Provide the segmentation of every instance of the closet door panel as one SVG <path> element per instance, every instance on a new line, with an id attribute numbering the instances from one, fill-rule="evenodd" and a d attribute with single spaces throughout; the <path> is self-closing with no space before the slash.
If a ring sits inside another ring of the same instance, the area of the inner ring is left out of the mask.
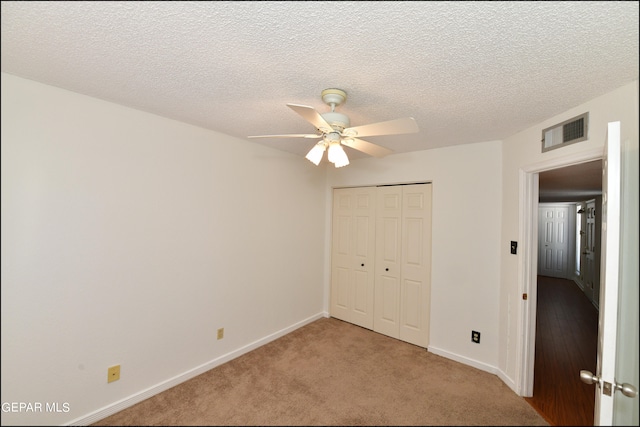
<path id="1" fill-rule="evenodd" d="M 407 266 L 414 266 L 419 267 L 424 264 L 423 244 L 424 234 L 424 218 L 407 218 L 404 224 L 406 237 L 404 250 L 405 256 L 405 262 Z"/>
<path id="2" fill-rule="evenodd" d="M 425 300 L 422 292 L 424 281 L 414 279 L 420 278 L 421 268 L 424 264 L 423 249 L 424 221 L 422 218 L 408 217 L 404 226 L 404 232 L 405 237 L 403 252 L 405 256 L 403 262 L 404 278 L 401 291 L 402 297 L 401 309 L 402 313 L 401 324 L 403 329 L 403 337 L 407 336 L 408 329 L 414 334 L 419 335 L 421 330 L 423 305 Z M 413 280 L 408 278 L 412 276 Z M 418 206 L 422 206 L 421 202 Z"/>
<path id="3" fill-rule="evenodd" d="M 380 187 L 377 194 L 378 206 L 376 220 L 376 267 L 374 318 L 374 331 L 396 338 L 399 338 L 400 309 L 401 237 L 401 226 L 402 192 L 399 187 Z"/>
<path id="4" fill-rule="evenodd" d="M 369 274 L 365 271 L 358 271 L 354 271 L 353 292 L 353 315 L 361 320 L 353 319 L 353 323 L 366 321 L 366 317 L 370 314 L 370 300 L 373 296 L 373 292 L 369 287 Z"/>
<path id="5" fill-rule="evenodd" d="M 338 267 L 334 278 L 337 284 L 336 289 L 336 304 L 340 309 L 345 310 L 349 310 L 349 272 L 346 268 L 342 268 Z"/>
<path id="6" fill-rule="evenodd" d="M 375 232 L 376 198 L 375 187 L 351 188 L 354 195 L 355 205 L 353 213 L 353 219 L 354 225 L 352 239 L 354 243 L 353 274 L 352 283 L 353 291 L 353 300 L 351 322 L 362 327 L 373 329 L 374 292 Z"/>
<path id="7" fill-rule="evenodd" d="M 422 284 L 423 283 L 411 280 L 404 280 L 401 294 L 403 299 L 402 304 L 403 309 L 402 316 L 402 325 L 406 328 L 410 328 L 414 330 L 419 330 L 421 323 L 421 316 L 423 309 L 420 302 L 423 301 L 422 294 Z"/>
<path id="8" fill-rule="evenodd" d="M 336 190 L 334 192 L 332 226 L 332 262 L 331 285 L 331 302 L 330 307 L 331 315 L 339 319 L 346 321 L 351 321 L 350 307 L 351 305 L 351 288 L 350 284 L 351 276 L 351 272 L 350 265 L 352 264 L 351 257 L 352 246 L 351 239 L 351 224 L 352 195 L 347 192 Z"/>
<path id="9" fill-rule="evenodd" d="M 399 338 L 399 295 L 400 295 L 398 282 L 396 278 L 387 276 L 377 277 L 376 284 L 376 301 L 374 313 L 374 331 L 395 338 Z"/>
<path id="10" fill-rule="evenodd" d="M 332 224 L 332 268 L 331 301 L 330 311 L 332 316 L 369 329 L 373 329 L 374 281 L 374 259 L 375 244 L 374 240 L 375 224 L 375 188 L 334 189 L 334 198 Z"/>
<path id="11" fill-rule="evenodd" d="M 334 245 L 335 255 L 343 257 L 348 257 L 349 255 L 351 245 L 350 242 L 350 225 L 351 219 L 349 215 L 343 215 L 337 215 L 334 225 L 335 228 L 334 233 L 336 240 L 334 240 Z"/>
<path id="12" fill-rule="evenodd" d="M 430 298 L 431 218 L 431 184 L 420 184 L 403 186 L 402 229 L 402 273 L 401 306 L 400 339 L 424 347 L 428 346 L 429 332 Z"/>

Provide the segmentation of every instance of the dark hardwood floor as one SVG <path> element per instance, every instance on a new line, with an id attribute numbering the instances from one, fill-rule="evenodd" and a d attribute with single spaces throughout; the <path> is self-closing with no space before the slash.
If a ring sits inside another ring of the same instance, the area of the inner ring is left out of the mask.
<path id="1" fill-rule="evenodd" d="M 592 426 L 594 419 L 595 385 L 588 385 L 580 381 L 579 372 L 583 369 L 596 373 L 598 322 L 598 311 L 573 281 L 542 276 L 538 276 L 537 289 L 536 332 L 533 397 L 525 399 L 553 426 Z"/>

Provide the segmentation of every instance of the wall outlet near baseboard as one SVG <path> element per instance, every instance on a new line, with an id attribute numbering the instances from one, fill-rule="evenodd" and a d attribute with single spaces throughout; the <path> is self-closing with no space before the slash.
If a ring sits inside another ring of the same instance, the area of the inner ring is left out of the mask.
<path id="1" fill-rule="evenodd" d="M 480 332 L 474 331 L 472 331 L 472 333 L 471 338 L 472 342 L 476 343 L 480 343 Z"/>
<path id="2" fill-rule="evenodd" d="M 219 328 L 217 331 L 217 340 L 220 340 L 224 338 L 224 328 Z"/>
<path id="3" fill-rule="evenodd" d="M 120 365 L 115 365 L 108 368 L 108 383 L 119 380 L 120 376 Z"/>

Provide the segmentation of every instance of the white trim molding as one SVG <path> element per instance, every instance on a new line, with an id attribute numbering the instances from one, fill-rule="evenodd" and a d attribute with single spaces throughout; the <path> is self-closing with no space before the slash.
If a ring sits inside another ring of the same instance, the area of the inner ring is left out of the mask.
<path id="1" fill-rule="evenodd" d="M 522 243 L 522 255 L 518 264 L 518 288 L 520 294 L 527 294 L 527 300 L 520 299 L 518 322 L 518 333 L 516 377 L 516 392 L 521 396 L 528 397 L 533 396 L 535 351 L 535 333 L 537 298 L 537 245 L 538 223 L 539 173 L 545 171 L 587 162 L 602 159 L 604 155 L 603 147 L 586 151 L 525 166 L 520 169 L 519 174 L 519 238 Z"/>

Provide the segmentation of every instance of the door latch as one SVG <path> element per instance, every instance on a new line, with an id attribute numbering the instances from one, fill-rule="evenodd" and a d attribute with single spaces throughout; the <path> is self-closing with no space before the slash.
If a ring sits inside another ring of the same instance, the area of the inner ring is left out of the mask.
<path id="1" fill-rule="evenodd" d="M 625 396 L 633 398 L 637 396 L 637 389 L 633 385 L 626 383 L 615 383 L 613 384 L 608 382 L 602 381 L 602 393 L 608 396 L 612 395 L 613 391 L 619 391 Z M 598 376 L 594 375 L 588 370 L 580 370 L 580 377 L 581 381 L 587 384 L 596 384 L 600 387 L 601 380 Z"/>

